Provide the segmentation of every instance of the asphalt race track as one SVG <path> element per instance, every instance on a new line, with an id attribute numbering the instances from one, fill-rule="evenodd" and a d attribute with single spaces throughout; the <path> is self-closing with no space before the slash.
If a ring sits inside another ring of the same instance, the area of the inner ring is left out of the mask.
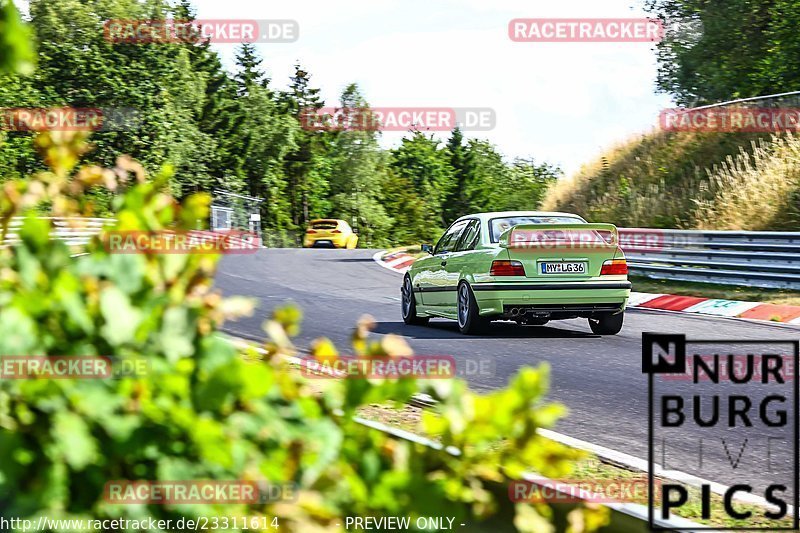
<path id="1" fill-rule="evenodd" d="M 433 319 L 428 327 L 404 326 L 400 313 L 400 274 L 378 266 L 372 259 L 375 250 L 334 250 L 268 249 L 252 255 L 232 255 L 224 257 L 215 280 L 226 296 L 241 295 L 259 298 L 259 306 L 254 317 L 227 324 L 225 331 L 245 338 L 263 339 L 261 324 L 274 307 L 291 299 L 302 307 L 306 316 L 298 343 L 302 348 L 318 336 L 330 337 L 345 354 L 352 327 L 361 315 L 370 314 L 377 320 L 376 335 L 394 333 L 405 337 L 418 355 L 451 355 L 457 358 L 490 356 L 496 363 L 494 375 L 469 378 L 474 391 L 486 391 L 504 386 L 520 367 L 548 361 L 552 369 L 551 399 L 568 405 L 571 414 L 559 423 L 555 431 L 642 458 L 647 459 L 647 379 L 641 371 L 641 337 L 643 332 L 683 333 L 690 339 L 797 340 L 800 328 L 737 320 L 632 309 L 627 311 L 623 331 L 616 336 L 600 337 L 592 334 L 585 319 L 552 322 L 544 326 L 521 327 L 511 323 L 494 323 L 488 335 L 469 338 L 458 333 L 455 321 Z M 754 439 L 742 450 L 742 439 L 723 429 L 709 438 L 708 430 L 701 435 L 705 442 L 702 463 L 699 468 L 698 435 L 689 430 L 680 430 L 668 444 L 665 465 L 728 485 L 742 482 L 741 472 L 758 486 L 775 480 L 764 465 L 766 451 Z M 791 461 L 790 434 L 784 443 L 771 447 L 770 463 L 786 467 Z M 731 464 L 742 452 L 736 470 Z M 720 443 L 726 437 L 727 453 Z"/>

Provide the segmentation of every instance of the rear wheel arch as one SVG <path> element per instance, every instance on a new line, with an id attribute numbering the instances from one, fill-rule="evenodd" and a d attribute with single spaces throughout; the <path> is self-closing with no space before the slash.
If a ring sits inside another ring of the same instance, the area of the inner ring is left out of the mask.
<path id="1" fill-rule="evenodd" d="M 401 287 L 401 305 L 402 317 L 406 325 L 426 325 L 429 321 L 429 317 L 418 315 L 417 309 L 417 305 L 410 274 L 406 273 L 403 278 L 403 283 Z"/>
<path id="2" fill-rule="evenodd" d="M 473 273 L 462 273 L 459 280 L 457 285 L 460 285 L 462 283 L 467 283 L 469 286 L 470 290 L 472 290 L 472 286 L 475 282 L 474 275 Z M 488 273 L 488 268 L 487 271 Z"/>
<path id="3" fill-rule="evenodd" d="M 459 330 L 463 333 L 469 335 L 483 333 L 489 321 L 479 315 L 479 307 L 472 288 L 467 281 L 462 279 L 457 286 L 457 306 L 456 310 Z"/>

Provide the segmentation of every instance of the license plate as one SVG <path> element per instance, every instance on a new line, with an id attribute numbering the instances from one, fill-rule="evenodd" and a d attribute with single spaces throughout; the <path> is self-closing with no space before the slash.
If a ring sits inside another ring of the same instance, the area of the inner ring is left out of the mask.
<path id="1" fill-rule="evenodd" d="M 540 265 L 540 270 L 541 274 L 586 274 L 586 262 L 542 262 Z"/>
<path id="2" fill-rule="evenodd" d="M 317 245 L 318 244 L 331 245 L 333 241 L 329 240 L 316 240 Z"/>

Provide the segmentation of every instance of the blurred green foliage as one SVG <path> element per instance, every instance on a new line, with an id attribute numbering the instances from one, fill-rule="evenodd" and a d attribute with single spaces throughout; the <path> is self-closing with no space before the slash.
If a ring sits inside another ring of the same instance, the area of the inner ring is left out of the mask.
<path id="1" fill-rule="evenodd" d="M 22 23 L 19 12 L 11 0 L 0 0 L 0 73 L 11 72 L 28 75 L 34 71 L 36 57 L 32 45 L 30 29 Z"/>
<path id="2" fill-rule="evenodd" d="M 299 332 L 302 314 L 293 306 L 277 308 L 264 326 L 268 339 L 263 351 L 238 348 L 214 332 L 225 319 L 251 313 L 251 301 L 241 298 L 222 299 L 211 287 L 217 256 L 197 254 L 110 254 L 99 236 L 76 258 L 64 243 L 50 238 L 50 222 L 31 215 L 45 204 L 58 216 L 80 216 L 93 209 L 87 191 L 100 187 L 114 190 L 115 230 L 194 230 L 208 215 L 209 195 L 195 194 L 178 203 L 169 195 L 170 168 L 149 181 L 142 166 L 128 158 L 119 158 L 115 167 L 77 166 L 78 158 L 88 149 L 85 133 L 42 133 L 35 142 L 49 169 L 24 180 L 4 182 L 0 202 L 3 236 L 12 216 L 26 216 L 18 244 L 0 249 L 0 354 L 93 355 L 147 359 L 148 372 L 116 379 L 1 379 L 0 385 L 0 507 L 4 516 L 31 518 L 171 518 L 207 516 L 278 516 L 284 531 L 339 530 L 342 516 L 450 516 L 476 527 L 496 511 L 498 504 L 488 487 L 532 468 L 548 476 L 566 476 L 580 453 L 537 436 L 536 428 L 551 427 L 565 413 L 562 406 L 544 403 L 548 380 L 548 367 L 522 369 L 507 388 L 481 397 L 470 392 L 461 380 L 326 380 L 322 391 L 315 388 L 283 357 L 297 352 L 290 338 Z M 103 500 L 103 485 L 114 480 L 205 480 L 240 480 L 297 485 L 297 499 L 253 505 L 213 504 L 124 505 Z M 360 425 L 353 416 L 359 406 L 370 403 L 405 402 L 418 390 L 437 397 L 440 417 L 426 416 L 422 422 L 427 435 L 461 451 L 456 456 Z M 353 329 L 351 353 L 360 356 L 408 357 L 412 352 L 402 338 L 388 334 L 379 341 L 369 339 L 372 321 L 366 317 Z M 551 532 L 548 507 L 516 504 L 516 527 L 522 531 Z M 570 532 L 588 531 L 605 520 L 604 509 L 580 508 L 573 512 Z M 315 358 L 331 357 L 339 353 L 330 341 L 322 338 L 311 347 Z"/>

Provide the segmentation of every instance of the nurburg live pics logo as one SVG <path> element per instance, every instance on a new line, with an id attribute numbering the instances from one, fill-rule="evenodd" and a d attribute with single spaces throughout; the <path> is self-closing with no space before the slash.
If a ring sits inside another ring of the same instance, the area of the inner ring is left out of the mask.
<path id="1" fill-rule="evenodd" d="M 651 530 L 690 531 L 752 531 L 756 530 L 790 531 L 798 529 L 798 438 L 798 418 L 799 396 L 796 375 L 800 342 L 793 340 L 687 340 L 684 335 L 642 333 L 642 370 L 648 377 L 648 522 Z M 746 525 L 731 527 L 677 527 L 657 522 L 667 520 L 678 509 L 684 509 L 683 518 L 708 520 L 715 511 Z M 660 446 L 661 471 L 679 469 L 702 478 L 700 484 L 687 490 L 686 485 L 656 478 L 655 446 Z M 707 479 L 724 484 L 712 498 L 712 483 Z M 668 461 L 668 442 L 677 456 Z M 654 496 L 654 483 L 659 483 L 658 502 Z"/>

